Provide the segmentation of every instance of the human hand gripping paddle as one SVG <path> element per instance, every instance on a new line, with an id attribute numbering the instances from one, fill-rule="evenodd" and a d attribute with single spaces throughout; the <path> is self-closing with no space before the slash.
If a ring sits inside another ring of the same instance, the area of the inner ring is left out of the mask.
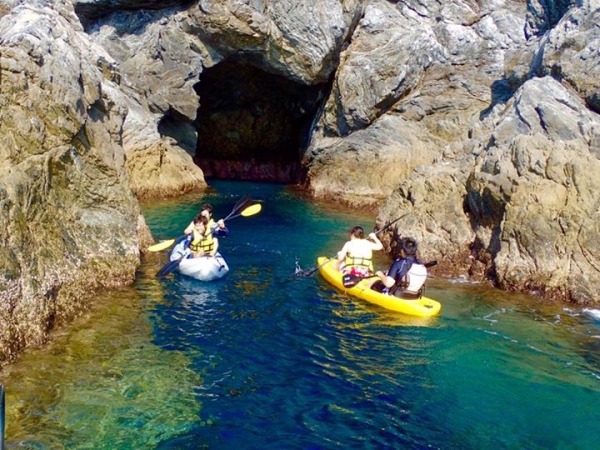
<path id="1" fill-rule="evenodd" d="M 234 206 L 231 212 L 224 220 L 230 219 L 234 214 L 251 207 L 259 203 L 251 199 L 250 196 L 246 195 L 241 198 Z M 147 248 L 147 251 L 154 252 L 159 252 L 167 249 L 175 243 L 179 243 L 183 239 L 189 235 L 184 234 L 177 238 L 169 239 L 162 241 Z M 260 208 L 258 212 L 247 211 L 253 213 L 247 215 L 253 215 L 260 211 Z"/>
<path id="2" fill-rule="evenodd" d="M 324 263 L 318 266 L 316 266 L 306 270 L 302 270 L 296 262 L 295 277 L 310 277 L 331 260 L 335 258 L 335 257 L 330 258 Z M 406 213 L 394 220 L 375 232 L 376 235 L 384 231 L 389 228 L 394 224 L 409 214 L 410 213 Z"/>
<path id="3" fill-rule="evenodd" d="M 225 217 L 223 221 L 239 217 L 249 217 L 258 214 L 262 209 L 262 205 L 259 201 L 253 200 L 248 196 L 245 196 L 236 203 L 230 214 Z M 179 258 L 168 263 L 159 270 L 156 274 L 157 277 L 164 277 L 178 267 L 182 259 L 190 253 L 186 252 Z M 149 251 L 155 252 L 163 250 L 170 247 L 174 242 L 179 241 L 187 236 L 185 235 L 176 239 L 170 239 L 154 245 L 148 248 Z"/>

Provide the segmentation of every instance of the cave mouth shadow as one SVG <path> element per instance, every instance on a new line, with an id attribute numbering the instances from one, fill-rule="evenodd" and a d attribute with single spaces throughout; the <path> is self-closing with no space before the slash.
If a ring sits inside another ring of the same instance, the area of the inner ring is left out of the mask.
<path id="1" fill-rule="evenodd" d="M 202 169 L 206 178 L 280 182 L 285 183 L 301 183 L 306 175 L 300 160 L 302 152 L 308 144 L 311 125 L 322 101 L 327 84 L 308 86 L 294 82 L 284 77 L 269 73 L 248 64 L 226 61 L 205 70 L 195 88 L 200 98 L 200 104 L 194 126 L 197 133 L 194 160 Z"/>

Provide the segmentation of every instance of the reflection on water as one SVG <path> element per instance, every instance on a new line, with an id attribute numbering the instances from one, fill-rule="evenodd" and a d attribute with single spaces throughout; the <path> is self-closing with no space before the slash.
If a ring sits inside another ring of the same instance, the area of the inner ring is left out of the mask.
<path id="1" fill-rule="evenodd" d="M 218 282 L 203 283 L 175 273 L 159 281 L 152 275 L 167 261 L 167 253 L 147 256 L 135 286 L 99 297 L 96 309 L 57 335 L 52 345 L 30 352 L 2 374 L 7 390 L 9 448 L 230 449 L 382 448 L 531 449 L 563 448 L 596 449 L 600 438 L 597 422 L 600 399 L 600 320 L 589 310 L 544 304 L 535 298 L 494 290 L 482 284 L 429 280 L 427 295 L 443 303 L 441 316 L 423 319 L 403 316 L 341 293 L 327 285 L 319 276 L 293 277 L 296 260 L 304 269 L 315 265 L 317 255 L 332 255 L 340 248 L 351 225 L 361 224 L 367 228 L 374 218 L 353 215 L 330 206 L 309 203 L 276 185 L 223 183 L 207 196 L 195 195 L 145 206 L 148 222 L 158 239 L 178 236 L 206 197 L 214 204 L 216 217 L 225 215 L 243 193 L 264 200 L 264 210 L 257 217 L 237 219 L 228 223 L 232 235 L 220 243 L 231 272 Z M 390 263 L 380 254 L 375 265 L 382 268 Z"/>
<path id="2" fill-rule="evenodd" d="M 55 335 L 52 344 L 41 349 L 28 352 L 18 363 L 8 368 L 2 375 L 7 380 L 7 447 L 46 449 L 79 448 L 109 449 L 120 448 L 152 448 L 161 441 L 182 433 L 198 422 L 200 407 L 195 394 L 195 388 L 203 383 L 200 376 L 188 369 L 190 355 L 161 349 L 152 343 L 152 318 L 147 311 L 151 303 L 161 301 L 160 285 L 151 278 L 142 278 L 135 287 L 125 288 L 98 298 L 96 308 L 68 328 Z"/>

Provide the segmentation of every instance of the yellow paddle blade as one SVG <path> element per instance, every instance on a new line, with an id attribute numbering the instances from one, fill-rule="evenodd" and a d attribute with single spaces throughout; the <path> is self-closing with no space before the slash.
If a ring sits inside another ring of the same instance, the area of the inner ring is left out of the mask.
<path id="1" fill-rule="evenodd" d="M 244 209 L 241 213 L 242 216 L 246 217 L 251 216 L 257 214 L 261 211 L 262 207 L 262 204 L 258 203 Z"/>
<path id="2" fill-rule="evenodd" d="M 175 239 L 169 239 L 153 245 L 149 247 L 148 246 L 148 251 L 153 252 L 158 252 L 166 249 L 170 247 L 175 241 Z"/>

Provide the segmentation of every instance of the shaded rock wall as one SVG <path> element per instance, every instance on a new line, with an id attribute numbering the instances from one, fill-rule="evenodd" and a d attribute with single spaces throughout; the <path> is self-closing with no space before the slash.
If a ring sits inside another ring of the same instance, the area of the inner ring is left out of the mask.
<path id="1" fill-rule="evenodd" d="M 225 61 L 204 71 L 197 86 L 197 91 L 202 101 L 195 122 L 198 137 L 194 147 L 195 160 L 208 177 L 261 181 L 276 181 L 286 183 L 297 183 L 302 179 L 303 171 L 299 159 L 299 150 L 308 135 L 311 122 L 322 99 L 323 85 L 308 86 L 294 82 L 284 77 L 265 72 L 252 66 Z"/>
<path id="2" fill-rule="evenodd" d="M 95 290 L 132 281 L 139 261 L 139 248 L 144 235 L 145 224 L 128 183 L 121 137 L 127 107 L 115 84 L 102 70 L 108 55 L 84 35 L 69 3 L 58 2 L 51 8 L 41 3 L 19 6 L 0 19 L 0 220 L 0 323 L 0 365 L 13 359 L 25 347 L 43 343 L 54 326 L 70 319 L 88 306 L 89 297 Z"/>

